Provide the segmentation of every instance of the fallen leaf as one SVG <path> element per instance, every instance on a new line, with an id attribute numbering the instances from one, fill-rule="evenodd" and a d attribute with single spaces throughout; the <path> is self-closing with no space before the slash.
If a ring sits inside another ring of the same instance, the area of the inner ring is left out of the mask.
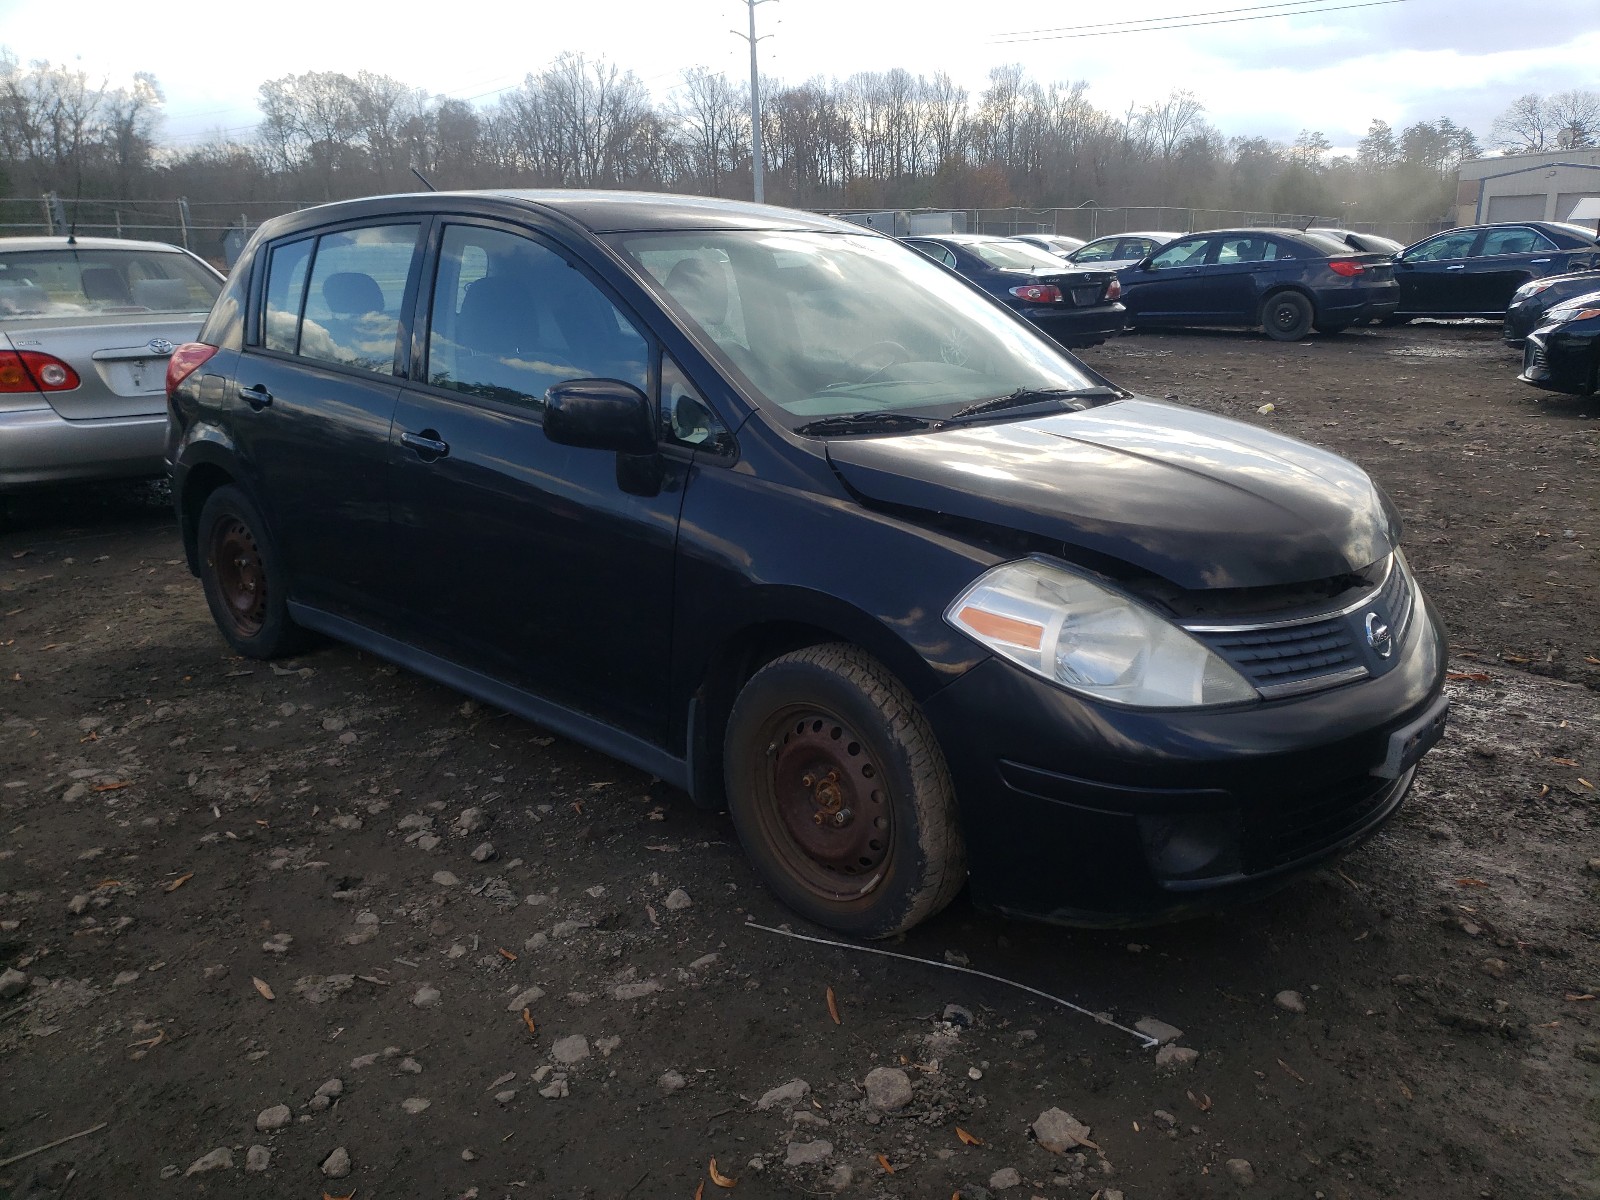
<path id="1" fill-rule="evenodd" d="M 518 956 L 514 953 L 502 947 L 497 947 L 498 953 L 503 957 L 509 961 L 514 962 L 518 960 Z"/>
<path id="2" fill-rule="evenodd" d="M 1596 1000 L 1596 995 L 1592 993 L 1566 993 L 1563 998 L 1569 1002 L 1584 1002 Z"/>
<path id="3" fill-rule="evenodd" d="M 1488 674 L 1480 672 L 1447 672 L 1447 679 L 1459 681 L 1488 682 L 1491 678 Z"/>
<path id="4" fill-rule="evenodd" d="M 174 892 L 180 888 L 194 877 L 194 872 L 189 872 L 178 877 L 165 886 L 164 891 L 168 893 Z"/>
<path id="5" fill-rule="evenodd" d="M 577 815 L 582 816 L 584 812 L 581 801 L 573 801 L 571 806 L 577 814 Z"/>
<path id="6" fill-rule="evenodd" d="M 1595 790 L 1595 786 L 1587 780 L 1581 777 L 1578 777 L 1576 782 L 1588 790 Z"/>
<path id="7" fill-rule="evenodd" d="M 1455 880 L 1456 885 L 1462 887 L 1488 887 L 1489 885 L 1483 880 L 1473 877 L 1462 877 Z"/>
<path id="8" fill-rule="evenodd" d="M 99 890 L 120 885 L 121 881 L 116 879 L 108 878 L 100 881 L 95 885 L 93 890 Z"/>
<path id="9" fill-rule="evenodd" d="M 1543 798 L 1549 795 L 1550 789 L 1549 785 L 1547 784 L 1542 786 L 1539 794 L 1539 798 Z"/>
<path id="10" fill-rule="evenodd" d="M 714 1155 L 709 1161 L 708 1174 L 713 1183 L 722 1188 L 733 1188 L 739 1181 L 735 1178 L 729 1177 L 719 1172 Z"/>
<path id="11" fill-rule="evenodd" d="M 1185 1092 L 1187 1097 L 1201 1112 L 1211 1111 L 1212 1101 L 1208 1094 L 1202 1094 L 1202 1097 L 1198 1097 L 1191 1089 Z"/>
<path id="12" fill-rule="evenodd" d="M 834 1024 L 839 1025 L 843 1023 L 837 1006 L 834 990 L 830 985 L 826 990 L 826 1001 L 829 1014 L 832 1019 Z"/>
<path id="13" fill-rule="evenodd" d="M 1559 1028 L 1561 1024 L 1561 1020 L 1555 1020 L 1553 1021 L 1532 1026 L 1536 1028 L 1545 1028 L 1550 1029 Z"/>
<path id="14" fill-rule="evenodd" d="M 1575 767 L 1579 765 L 1577 761 L 1569 758 L 1553 757 L 1549 760 L 1553 763 L 1564 766 Z"/>
<path id="15" fill-rule="evenodd" d="M 1585 662 L 1591 665 L 1600 666 L 1600 659 L 1592 656 L 1585 656 Z"/>
<path id="16" fill-rule="evenodd" d="M 1280 1057 L 1277 1061 L 1278 1065 L 1291 1076 L 1301 1083 L 1307 1082 L 1303 1076 L 1283 1060 Z"/>
<path id="17" fill-rule="evenodd" d="M 703 1200 L 704 1184 L 703 1178 L 698 1184 L 694 1196 L 694 1200 Z"/>
<path id="18" fill-rule="evenodd" d="M 982 1139 L 957 1126 L 955 1130 L 959 1140 L 965 1145 L 974 1146 L 980 1146 L 984 1144 Z"/>
<path id="19" fill-rule="evenodd" d="M 876 1156 L 876 1160 L 885 1172 L 891 1174 L 895 1174 L 895 1169 L 886 1156 L 880 1153 Z"/>
<path id="20" fill-rule="evenodd" d="M 1500 656 L 1501 660 L 1509 663 L 1518 664 L 1525 664 L 1531 660 L 1527 657 L 1502 652 Z"/>
<path id="21" fill-rule="evenodd" d="M 258 977 L 252 977 L 252 982 L 255 988 L 262 997 L 270 1001 L 275 999 L 275 995 L 271 987 L 263 980 Z"/>
<path id="22" fill-rule="evenodd" d="M 1397 1080 L 1398 1087 L 1404 1097 L 1408 1100 L 1414 1099 L 1411 1089 L 1402 1081 Z"/>
<path id="23" fill-rule="evenodd" d="M 530 1034 L 536 1034 L 537 1031 L 535 1023 L 528 1008 L 524 1008 L 521 1015 Z"/>
<path id="24" fill-rule="evenodd" d="M 129 1047 L 153 1048 L 164 1040 L 164 1030 L 160 1030 L 155 1037 L 130 1043 Z"/>
<path id="25" fill-rule="evenodd" d="M 118 790 L 131 786 L 131 782 L 127 781 L 118 781 L 115 782 L 97 785 L 92 789 L 96 792 L 106 792 Z"/>

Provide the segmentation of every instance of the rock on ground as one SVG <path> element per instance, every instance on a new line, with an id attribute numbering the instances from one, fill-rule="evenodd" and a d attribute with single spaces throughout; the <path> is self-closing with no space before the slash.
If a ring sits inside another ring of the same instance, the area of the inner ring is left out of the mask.
<path id="1" fill-rule="evenodd" d="M 261 1111 L 257 1116 L 255 1124 L 258 1131 L 269 1132 L 284 1128 L 290 1123 L 292 1116 L 289 1106 L 285 1104 L 278 1104 Z"/>
<path id="2" fill-rule="evenodd" d="M 911 1082 L 906 1072 L 897 1068 L 879 1067 L 869 1072 L 865 1081 L 865 1088 L 869 1105 L 878 1111 L 898 1111 L 911 1102 L 913 1095 Z"/>
<path id="3" fill-rule="evenodd" d="M 1016 1168 L 1007 1167 L 996 1171 L 989 1177 L 989 1186 L 997 1191 L 1003 1191 L 1020 1185 L 1022 1181 L 1020 1173 Z"/>
<path id="4" fill-rule="evenodd" d="M 228 1147 L 220 1147 L 194 1161 L 185 1172 L 186 1176 L 205 1173 L 220 1169 L 232 1169 L 234 1165 L 233 1151 Z"/>
<path id="5" fill-rule="evenodd" d="M 413 995 L 411 1003 L 415 1006 L 421 1008 L 429 1008 L 437 1006 L 441 999 L 441 992 L 430 984 L 423 984 Z"/>
<path id="6" fill-rule="evenodd" d="M 1059 1108 L 1051 1108 L 1041 1113 L 1030 1127 L 1037 1144 L 1051 1153 L 1059 1154 L 1078 1146 L 1089 1140 L 1091 1128 Z"/>
<path id="7" fill-rule="evenodd" d="M 29 981 L 27 975 L 19 970 L 9 968 L 0 974 L 0 999 L 9 999 L 19 995 L 27 989 Z"/>
<path id="8" fill-rule="evenodd" d="M 1160 1044 L 1164 1044 L 1182 1039 L 1183 1034 L 1182 1030 L 1168 1023 L 1152 1017 L 1146 1017 L 1135 1023 L 1135 1029 L 1154 1039 Z"/>
<path id="9" fill-rule="evenodd" d="M 1224 1166 L 1231 1177 L 1242 1186 L 1249 1186 L 1255 1182 L 1255 1174 L 1252 1166 L 1248 1161 L 1241 1158 L 1228 1159 Z"/>
<path id="10" fill-rule="evenodd" d="M 679 888 L 671 891 L 664 900 L 664 904 L 667 909 L 673 911 L 680 911 L 691 907 L 693 902 L 687 892 Z"/>
<path id="11" fill-rule="evenodd" d="M 681 1090 L 687 1086 L 687 1080 L 681 1073 L 675 1070 L 668 1070 L 658 1078 L 657 1085 L 664 1091 L 669 1093 Z"/>
<path id="12" fill-rule="evenodd" d="M 543 997 L 545 993 L 543 989 L 536 985 L 532 985 L 519 992 L 507 1005 L 507 1012 L 519 1013 L 524 1009 Z"/>
<path id="13" fill-rule="evenodd" d="M 1191 1068 L 1200 1056 L 1199 1052 L 1191 1048 L 1168 1044 L 1161 1047 L 1154 1060 L 1158 1066 L 1174 1070 Z"/>
<path id="14" fill-rule="evenodd" d="M 401 1106 L 406 1113 L 413 1115 L 419 1114 L 431 1106 L 431 1101 L 420 1097 L 411 1097 L 403 1101 Z"/>
<path id="15" fill-rule="evenodd" d="M 1276 994 L 1274 1001 L 1277 1006 L 1292 1013 L 1304 1013 L 1306 1009 L 1306 1004 L 1301 994 L 1297 991 L 1285 989 Z"/>
<path id="16" fill-rule="evenodd" d="M 788 1145 L 784 1165 L 791 1166 L 813 1165 L 822 1162 L 833 1154 L 833 1146 L 831 1142 L 824 1140 L 818 1140 L 810 1142 L 793 1142 Z"/>
<path id="17" fill-rule="evenodd" d="M 762 1110 L 767 1110 L 780 1105 L 793 1105 L 798 1103 L 808 1095 L 811 1090 L 809 1083 L 801 1079 L 796 1079 L 767 1091 L 757 1102 L 757 1107 Z"/>
<path id="18" fill-rule="evenodd" d="M 351 1157 L 346 1148 L 341 1146 L 333 1150 L 322 1163 L 320 1168 L 323 1175 L 329 1178 L 343 1178 L 349 1175 L 351 1168 Z"/>
<path id="19" fill-rule="evenodd" d="M 271 1153 L 267 1147 L 259 1145 L 253 1145 L 247 1150 L 245 1170 L 251 1173 L 258 1173 L 266 1171 L 270 1165 Z"/>
<path id="20" fill-rule="evenodd" d="M 565 1065 L 572 1065 L 589 1056 L 590 1052 L 588 1041 L 583 1035 L 575 1034 L 555 1040 L 552 1046 L 551 1056 L 556 1062 Z"/>

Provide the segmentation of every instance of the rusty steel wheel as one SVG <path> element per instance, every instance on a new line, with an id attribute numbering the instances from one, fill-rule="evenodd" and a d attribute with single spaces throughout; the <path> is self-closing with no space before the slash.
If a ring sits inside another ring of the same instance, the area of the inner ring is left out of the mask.
<path id="1" fill-rule="evenodd" d="M 206 562 L 215 576 L 226 615 L 237 635 L 243 638 L 256 637 L 263 627 L 267 610 L 268 584 L 260 551 L 253 533 L 238 517 L 231 515 L 216 523 L 211 532 Z"/>
<path id="2" fill-rule="evenodd" d="M 881 882 L 892 851 L 893 806 L 888 802 L 882 771 L 849 724 L 835 714 L 812 705 L 799 705 L 773 714 L 758 739 L 766 743 L 771 767 L 758 782 L 761 820 L 798 881 L 823 899 L 836 902 L 861 896 Z"/>
<path id="3" fill-rule="evenodd" d="M 288 617 L 286 581 L 260 511 L 239 487 L 225 484 L 211 493 L 202 505 L 196 525 L 200 574 L 209 608 L 220 631 L 235 651 L 250 657 L 266 659 L 293 653 L 306 646 L 307 634 Z"/>
<path id="4" fill-rule="evenodd" d="M 945 906 L 965 882 L 965 857 L 944 757 L 908 691 L 881 663 L 853 645 L 829 644 L 792 652 L 766 665 L 743 687 L 730 716 L 725 743 L 725 766 L 731 814 L 745 849 L 774 892 L 792 908 L 820 924 L 862 936 L 881 937 L 905 930 Z"/>

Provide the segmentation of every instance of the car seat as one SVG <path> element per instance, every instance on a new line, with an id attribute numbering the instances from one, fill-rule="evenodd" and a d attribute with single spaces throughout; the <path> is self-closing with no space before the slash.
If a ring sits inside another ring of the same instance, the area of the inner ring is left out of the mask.
<path id="1" fill-rule="evenodd" d="M 86 299 L 95 302 L 107 302 L 114 305 L 129 305 L 133 303 L 126 281 L 113 267 L 89 267 L 82 270 L 80 276 L 80 287 Z"/>

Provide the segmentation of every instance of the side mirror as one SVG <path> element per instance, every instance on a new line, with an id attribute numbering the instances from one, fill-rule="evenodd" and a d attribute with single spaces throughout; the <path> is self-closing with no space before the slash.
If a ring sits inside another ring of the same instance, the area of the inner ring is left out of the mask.
<path id="1" fill-rule="evenodd" d="M 633 385 L 614 379 L 574 379 L 554 385 L 548 390 L 543 413 L 543 425 L 546 436 L 557 444 L 637 455 L 654 453 L 657 441 L 651 406 L 645 394 Z"/>
<path id="2" fill-rule="evenodd" d="M 1153 255 L 1148 255 L 1138 262 L 1138 269 L 1145 271 L 1153 270 Z"/>

